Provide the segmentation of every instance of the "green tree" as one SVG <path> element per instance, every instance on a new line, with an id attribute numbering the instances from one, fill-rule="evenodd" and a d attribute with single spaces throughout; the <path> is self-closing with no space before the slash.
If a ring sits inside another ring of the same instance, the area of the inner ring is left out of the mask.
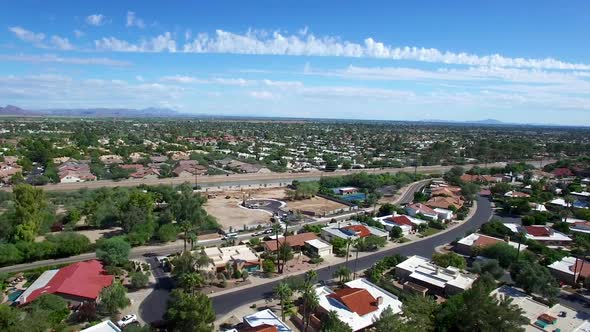
<path id="1" fill-rule="evenodd" d="M 99 296 L 100 301 L 99 304 L 99 310 L 107 315 L 111 315 L 116 313 L 120 310 L 128 306 L 130 302 L 126 295 L 127 295 L 127 290 L 120 282 L 115 282 L 110 286 L 102 289 Z"/>
<path id="2" fill-rule="evenodd" d="M 280 245 L 277 252 L 277 256 L 278 256 L 281 263 L 280 267 L 278 267 L 279 271 L 277 272 L 282 273 L 283 273 L 284 267 L 285 264 L 294 257 L 293 251 L 289 244 L 285 241 L 280 244 Z"/>
<path id="3" fill-rule="evenodd" d="M 272 259 L 266 258 L 268 259 L 263 260 L 262 264 L 262 268 L 265 273 L 269 274 L 275 271 L 276 269 L 276 267 L 274 262 Z"/>
<path id="4" fill-rule="evenodd" d="M 157 232 L 157 236 L 160 241 L 164 242 L 168 242 L 175 241 L 177 238 L 178 230 L 175 224 L 165 224 L 161 226 L 160 226 Z"/>
<path id="5" fill-rule="evenodd" d="M 186 293 L 191 294 L 193 295 L 197 293 L 197 291 L 204 283 L 204 279 L 199 273 L 195 272 L 190 272 L 192 273 L 187 273 L 183 275 L 180 279 L 180 284 L 183 289 Z"/>
<path id="6" fill-rule="evenodd" d="M 142 288 L 147 286 L 149 282 L 149 278 L 148 274 L 145 273 L 140 271 L 135 272 L 131 273 L 131 284 L 133 288 L 137 289 Z"/>
<path id="7" fill-rule="evenodd" d="M 403 237 L 403 230 L 398 226 L 393 226 L 390 232 L 390 237 L 393 239 L 398 239 Z"/>
<path id="8" fill-rule="evenodd" d="M 465 259 L 461 256 L 453 252 L 442 254 L 436 253 L 432 255 L 432 261 L 437 265 L 445 268 L 451 266 L 456 267 L 462 269 L 466 269 L 466 263 Z"/>
<path id="9" fill-rule="evenodd" d="M 526 292 L 530 294 L 537 294 L 543 296 L 551 302 L 553 302 L 559 293 L 559 289 L 557 283 L 547 268 L 535 262 L 532 262 L 527 259 L 522 259 L 512 265 L 510 269 L 510 273 L 517 286 L 521 288 Z"/>
<path id="10" fill-rule="evenodd" d="M 280 282 L 274 289 L 275 296 L 279 299 L 281 311 L 281 317 L 284 322 L 285 319 L 285 313 L 288 309 L 291 303 L 293 291 L 287 282 Z"/>
<path id="11" fill-rule="evenodd" d="M 21 321 L 22 313 L 21 311 L 13 307 L 9 306 L 5 304 L 0 304 L 0 331 L 13 332 L 17 332 L 22 331 Z"/>
<path id="12" fill-rule="evenodd" d="M 63 321 L 69 316 L 70 312 L 67 301 L 59 296 L 52 294 L 44 294 L 39 297 L 30 305 L 28 309 L 34 311 L 48 311 L 48 323 L 52 326 L 56 326 Z"/>
<path id="13" fill-rule="evenodd" d="M 338 278 L 341 284 L 349 281 L 350 279 L 351 274 L 351 270 L 347 267 L 344 265 L 340 265 L 334 272 L 333 277 Z"/>
<path id="14" fill-rule="evenodd" d="M 202 293 L 190 294 L 181 289 L 176 289 L 171 292 L 171 298 L 168 303 L 168 308 L 166 312 L 166 319 L 171 330 L 182 332 L 208 332 L 213 331 L 213 323 L 215 320 L 215 313 L 210 299 Z"/>
<path id="15" fill-rule="evenodd" d="M 320 332 L 352 332 L 352 328 L 348 325 L 340 320 L 336 311 L 331 311 L 326 315 L 324 316 L 321 322 Z"/>
<path id="16" fill-rule="evenodd" d="M 128 258 L 131 248 L 130 244 L 122 237 L 117 236 L 107 239 L 100 240 L 97 247 L 96 254 L 97 258 L 101 260 L 107 265 L 122 265 L 128 261 Z"/>
<path id="17" fill-rule="evenodd" d="M 482 256 L 493 259 L 497 260 L 500 266 L 504 268 L 508 268 L 511 264 L 517 260 L 518 254 L 518 249 L 515 248 L 504 242 L 500 242 L 487 246 L 481 249 L 479 253 Z"/>
<path id="18" fill-rule="evenodd" d="M 29 242 L 33 241 L 39 232 L 44 218 L 45 210 L 47 206 L 45 195 L 42 189 L 33 187 L 27 184 L 20 184 L 13 187 L 14 207 L 15 211 L 14 215 L 15 221 L 15 239 Z"/>

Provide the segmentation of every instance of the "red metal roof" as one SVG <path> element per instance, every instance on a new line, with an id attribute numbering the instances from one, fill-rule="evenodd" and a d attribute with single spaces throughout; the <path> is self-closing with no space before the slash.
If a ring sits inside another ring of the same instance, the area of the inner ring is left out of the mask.
<path id="1" fill-rule="evenodd" d="M 63 294 L 95 300 L 103 288 L 111 285 L 115 276 L 105 274 L 101 261 L 95 260 L 90 260 L 88 261 L 80 262 L 61 268 L 45 286 L 34 291 L 25 299 L 27 304 L 43 294 Z"/>
<path id="2" fill-rule="evenodd" d="M 366 237 L 370 235 L 371 235 L 371 233 L 368 228 L 362 225 L 350 225 L 352 226 L 347 226 L 342 228 L 347 229 L 355 232 L 360 237 Z"/>
<path id="3" fill-rule="evenodd" d="M 267 324 L 263 324 L 256 327 L 249 327 L 242 329 L 240 329 L 240 332 L 278 332 L 278 328 L 276 326 Z"/>
<path id="4" fill-rule="evenodd" d="M 328 295 L 328 297 L 335 299 L 342 303 L 350 310 L 362 316 L 375 311 L 379 309 L 375 299 L 366 289 L 356 288 L 346 288 L 338 290 L 333 293 Z"/>
<path id="5" fill-rule="evenodd" d="M 403 215 L 399 215 L 388 219 L 399 225 L 406 225 L 408 226 L 415 227 L 415 226 L 408 217 Z"/>

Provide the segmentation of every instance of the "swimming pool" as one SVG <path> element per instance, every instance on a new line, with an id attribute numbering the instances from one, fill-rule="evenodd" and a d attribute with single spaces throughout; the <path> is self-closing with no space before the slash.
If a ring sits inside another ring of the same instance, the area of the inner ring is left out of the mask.
<path id="1" fill-rule="evenodd" d="M 25 291 L 23 290 L 18 290 L 8 295 L 8 299 L 12 302 L 13 302 Z"/>

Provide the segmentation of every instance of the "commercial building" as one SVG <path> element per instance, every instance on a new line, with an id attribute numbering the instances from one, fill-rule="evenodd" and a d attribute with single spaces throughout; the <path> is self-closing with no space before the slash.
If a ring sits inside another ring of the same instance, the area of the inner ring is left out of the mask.
<path id="1" fill-rule="evenodd" d="M 350 326 L 353 331 L 357 331 L 364 330 L 372 326 L 386 308 L 390 307 L 395 314 L 400 313 L 402 304 L 397 297 L 377 286 L 365 279 L 361 278 L 346 283 L 344 288 L 335 291 L 325 286 L 319 287 L 315 290 L 319 300 L 319 305 L 318 312 L 314 314 L 317 317 L 321 317 L 332 311 L 336 312 L 340 320 Z"/>
<path id="2" fill-rule="evenodd" d="M 400 263 L 395 268 L 395 275 L 403 282 L 409 281 L 420 286 L 428 288 L 428 293 L 439 295 L 450 296 L 464 291 L 470 288 L 477 278 L 477 275 L 471 274 L 454 267 L 450 267 L 444 268 L 436 265 L 426 258 L 419 256 L 413 256 Z"/>
<path id="3" fill-rule="evenodd" d="M 83 302 L 92 301 L 96 301 L 102 289 L 111 285 L 114 279 L 113 275 L 107 275 L 101 262 L 96 259 L 72 264 L 63 268 L 45 271 L 14 301 L 20 305 L 25 305 L 33 301 L 40 296 L 44 294 L 54 294 L 60 296 L 73 305 L 77 305 Z"/>

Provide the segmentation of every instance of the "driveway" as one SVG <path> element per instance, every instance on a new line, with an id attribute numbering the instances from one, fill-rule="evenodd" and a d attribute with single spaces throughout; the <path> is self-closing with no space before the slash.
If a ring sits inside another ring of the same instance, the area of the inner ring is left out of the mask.
<path id="1" fill-rule="evenodd" d="M 156 321 L 162 320 L 167 307 L 167 303 L 169 299 L 170 290 L 173 288 L 173 279 L 165 272 L 164 272 L 156 257 L 149 257 L 146 261 L 150 264 L 152 273 L 156 279 L 156 283 L 153 292 L 150 293 L 140 305 L 139 310 L 139 315 L 143 321 L 149 324 Z"/>

